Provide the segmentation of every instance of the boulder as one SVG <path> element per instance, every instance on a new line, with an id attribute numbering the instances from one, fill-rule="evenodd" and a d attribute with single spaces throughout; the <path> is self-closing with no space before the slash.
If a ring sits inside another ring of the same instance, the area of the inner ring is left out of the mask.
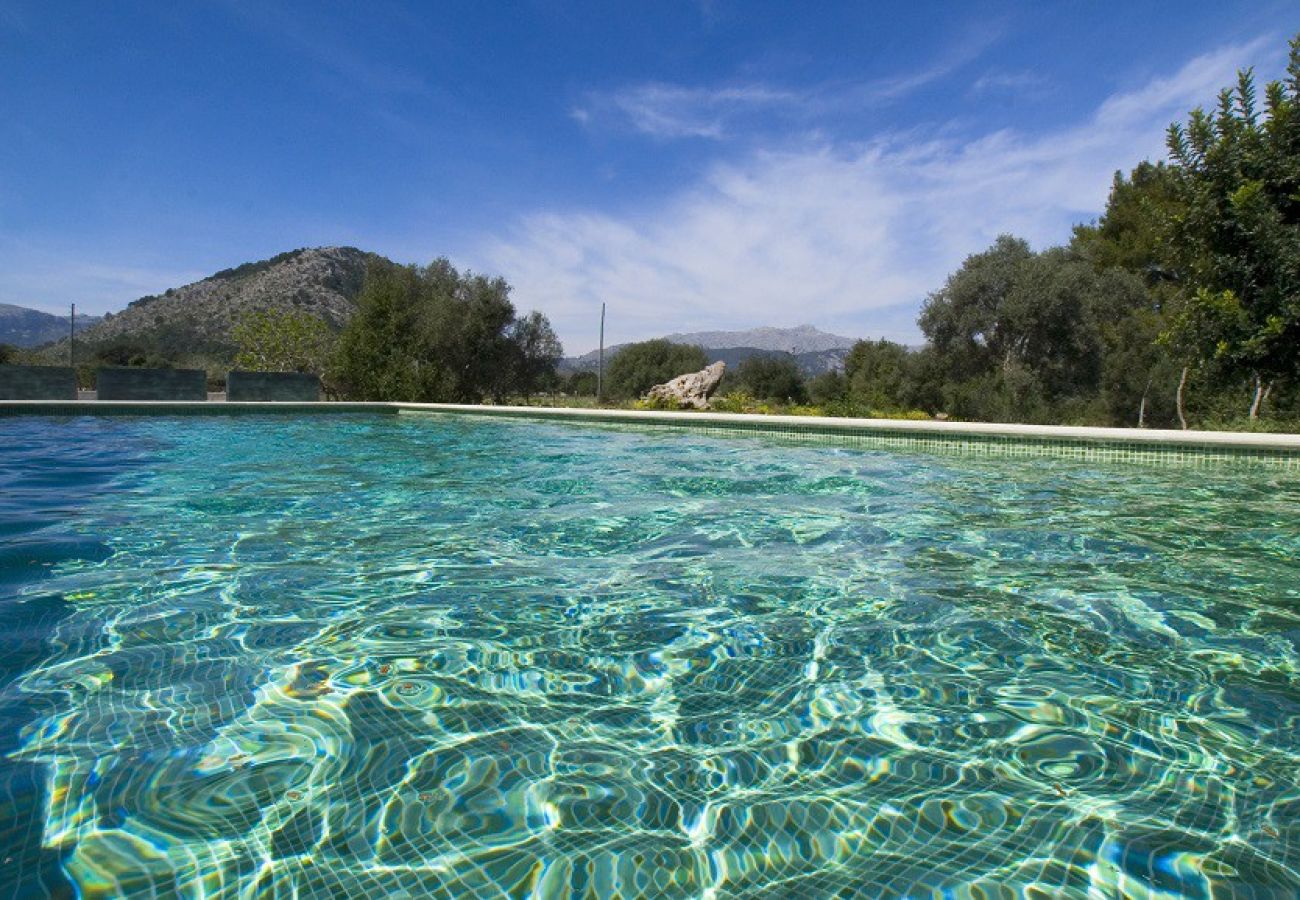
<path id="1" fill-rule="evenodd" d="M 725 362 L 718 361 L 697 372 L 681 375 L 664 384 L 653 386 L 646 395 L 645 400 L 681 408 L 707 409 L 709 405 L 709 398 L 719 385 L 725 370 Z"/>

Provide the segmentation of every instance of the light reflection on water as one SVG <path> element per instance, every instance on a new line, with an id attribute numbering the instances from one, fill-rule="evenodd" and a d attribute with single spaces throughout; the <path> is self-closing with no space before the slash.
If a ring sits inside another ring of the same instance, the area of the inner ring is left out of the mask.
<path id="1" fill-rule="evenodd" d="M 1217 476 L 1039 460 L 971 460 L 791 445 L 764 438 L 439 418 L 0 419 L 0 467 L 10 469 L 0 510 L 0 571 L 0 604 L 19 625 L 39 598 L 57 598 L 61 611 L 38 629 L 45 643 L 0 691 L 8 765 L 40 764 L 41 826 L 19 841 L 24 860 L 53 860 L 84 893 L 325 896 L 1028 896 L 1291 896 L 1300 890 L 1300 483 L 1294 475 Z"/>

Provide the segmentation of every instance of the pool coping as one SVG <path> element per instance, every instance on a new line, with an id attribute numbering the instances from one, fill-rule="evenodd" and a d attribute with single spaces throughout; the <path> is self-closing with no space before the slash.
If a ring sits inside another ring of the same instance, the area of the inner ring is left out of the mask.
<path id="1" fill-rule="evenodd" d="M 748 430 L 786 431 L 791 429 L 829 433 L 892 432 L 902 434 L 950 437 L 957 436 L 1032 439 L 1055 441 L 1084 441 L 1272 450 L 1300 452 L 1300 434 L 1139 429 L 891 419 L 727 413 L 509 406 L 487 406 L 456 404 L 397 403 L 398 411 L 451 413 L 504 417 L 581 420 L 617 423 L 704 425 L 726 428 L 740 426 Z"/>
<path id="2" fill-rule="evenodd" d="M 44 415 L 95 414 L 172 414 L 181 413 L 236 414 L 245 412 L 306 413 L 379 413 L 420 412 L 483 416 L 642 424 L 696 425 L 747 430 L 843 433 L 879 432 L 923 436 L 1031 439 L 1059 442 L 1093 442 L 1231 449 L 1269 450 L 1300 453 L 1300 434 L 1039 425 L 899 419 L 885 419 L 706 412 L 680 412 L 624 409 L 361 401 L 217 401 L 0 400 L 0 416 L 18 414 Z"/>

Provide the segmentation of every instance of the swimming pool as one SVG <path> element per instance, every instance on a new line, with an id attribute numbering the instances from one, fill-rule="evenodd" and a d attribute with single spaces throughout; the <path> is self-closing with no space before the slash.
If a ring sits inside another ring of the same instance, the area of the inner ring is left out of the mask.
<path id="1" fill-rule="evenodd" d="M 0 810 L 7 810 L 0 890 L 201 896 L 758 896 L 1293 896 L 1300 885 L 1300 474 L 1186 472 L 1049 460 L 961 458 L 796 444 L 778 438 L 446 417 L 340 415 L 323 417 L 0 419 Z"/>

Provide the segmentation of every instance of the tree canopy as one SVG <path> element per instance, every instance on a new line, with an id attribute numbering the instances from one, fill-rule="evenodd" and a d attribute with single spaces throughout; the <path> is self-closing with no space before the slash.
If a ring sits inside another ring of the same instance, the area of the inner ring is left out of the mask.
<path id="1" fill-rule="evenodd" d="M 1249 415 L 1256 417 L 1268 384 L 1300 375 L 1300 202 L 1300 36 L 1292 39 L 1288 79 L 1267 84 L 1263 109 L 1259 108 L 1253 72 L 1242 70 L 1235 85 L 1220 92 L 1216 110 L 1193 109 L 1187 122 L 1171 124 L 1167 143 L 1173 166 L 1172 186 L 1177 205 L 1169 223 L 1170 250 L 1185 286 L 1164 337 L 1192 365 L 1214 365 L 1229 375 L 1248 376 L 1255 387 Z"/>
<path id="2" fill-rule="evenodd" d="M 231 332 L 238 349 L 234 362 L 237 368 L 256 371 L 287 371 L 320 374 L 326 370 L 333 349 L 334 333 L 321 318 L 303 312 L 265 309 L 246 313 Z"/>
<path id="3" fill-rule="evenodd" d="M 803 403 L 808 399 L 807 390 L 802 373 L 796 361 L 791 357 L 763 354 L 755 354 L 742 360 L 736 368 L 735 379 L 740 388 L 755 398 L 790 403 Z"/>
<path id="4" fill-rule="evenodd" d="M 345 394 L 358 399 L 440 402 L 479 402 L 487 396 L 500 401 L 513 392 L 527 392 L 552 375 L 562 350 L 546 318 L 537 312 L 518 320 L 504 279 L 457 271 L 445 258 L 424 266 L 403 266 L 381 261 L 372 261 L 358 303 L 358 310 L 341 333 L 332 373 Z"/>

